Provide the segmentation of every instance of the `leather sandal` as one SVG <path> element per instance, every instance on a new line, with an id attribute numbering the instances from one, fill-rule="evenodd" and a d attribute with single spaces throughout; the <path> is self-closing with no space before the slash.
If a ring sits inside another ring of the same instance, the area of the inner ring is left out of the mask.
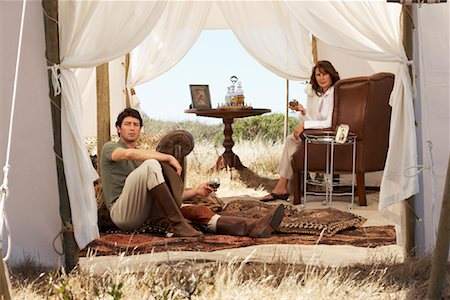
<path id="1" fill-rule="evenodd" d="M 279 200 L 288 200 L 288 199 L 290 195 L 288 194 L 278 194 L 271 192 L 271 193 L 267 195 L 263 198 L 260 199 L 261 202 L 269 202 Z"/>

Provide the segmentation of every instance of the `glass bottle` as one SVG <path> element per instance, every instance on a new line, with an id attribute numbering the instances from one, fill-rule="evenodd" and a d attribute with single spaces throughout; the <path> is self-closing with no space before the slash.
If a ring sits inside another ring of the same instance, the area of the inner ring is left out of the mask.
<path id="1" fill-rule="evenodd" d="M 230 98 L 231 106 L 236 106 L 237 104 L 236 94 L 234 85 L 232 86 L 231 87 L 231 96 Z"/>
<path id="2" fill-rule="evenodd" d="M 244 106 L 244 99 L 245 99 L 244 95 L 244 91 L 243 91 L 241 82 L 239 82 L 237 83 L 236 96 L 236 101 L 238 106 Z"/>
<path id="3" fill-rule="evenodd" d="M 231 86 L 228 86 L 227 89 L 227 93 L 225 97 L 225 106 L 230 106 L 231 104 Z"/>

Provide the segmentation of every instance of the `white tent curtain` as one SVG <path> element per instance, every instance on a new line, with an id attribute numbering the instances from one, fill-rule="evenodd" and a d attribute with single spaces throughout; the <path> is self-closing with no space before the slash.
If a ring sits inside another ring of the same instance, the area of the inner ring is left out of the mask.
<path id="1" fill-rule="evenodd" d="M 413 89 L 410 83 L 408 68 L 409 63 L 403 49 L 399 23 L 399 6 L 390 6 L 384 1 L 339 1 L 295 2 L 285 1 L 286 5 L 306 28 L 324 42 L 337 47 L 351 54 L 368 60 L 398 63 L 395 83 L 390 102 L 392 108 L 390 138 L 389 148 L 381 186 L 379 207 L 381 211 L 397 203 L 410 197 L 418 192 L 418 177 L 409 177 L 404 174 L 409 168 L 417 166 L 417 155 L 413 103 Z M 401 218 L 397 213 L 395 221 L 399 224 Z"/>
<path id="2" fill-rule="evenodd" d="M 131 55 L 132 59 L 130 76 L 127 85 L 127 90 L 130 96 L 131 102 L 131 107 L 135 108 L 139 107 L 139 100 L 137 96 L 129 92 L 136 86 L 149 81 L 155 78 L 169 70 L 181 60 L 191 48 L 199 36 L 210 11 L 211 2 L 186 2 L 177 1 L 175 2 L 169 2 L 158 22 L 144 41 L 137 48 L 133 50 Z"/>
<path id="3" fill-rule="evenodd" d="M 93 67 L 111 60 L 129 52 L 145 39 L 160 17 L 166 5 L 165 1 L 137 2 L 121 2 L 59 1 L 60 68 L 61 72 L 60 76 L 62 104 L 61 110 L 62 120 L 62 146 L 66 179 L 70 202 L 75 238 L 79 248 L 83 248 L 91 241 L 98 237 L 97 216 L 96 202 L 94 193 L 93 182 L 98 176 L 91 163 L 83 141 L 80 126 L 82 112 L 80 91 L 74 73 L 70 68 Z"/>
<path id="4" fill-rule="evenodd" d="M 300 80 L 309 78 L 313 63 L 311 41 L 309 33 L 305 28 L 293 15 L 282 2 L 274 1 L 219 1 L 220 8 L 231 29 L 242 45 L 249 53 L 254 58 L 267 69 L 284 78 L 294 80 Z"/>

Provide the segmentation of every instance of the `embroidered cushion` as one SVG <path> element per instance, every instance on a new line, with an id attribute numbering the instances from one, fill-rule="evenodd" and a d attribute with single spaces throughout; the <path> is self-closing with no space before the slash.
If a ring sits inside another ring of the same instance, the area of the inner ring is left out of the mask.
<path id="1" fill-rule="evenodd" d="M 332 208 L 307 209 L 301 210 L 293 206 L 283 204 L 285 209 L 284 216 L 279 228 L 276 232 L 283 233 L 299 233 L 304 234 L 319 235 L 323 232 L 327 236 L 332 236 L 336 233 L 342 230 L 354 227 L 360 227 L 367 219 L 352 213 Z M 273 205 L 251 200 L 235 200 L 228 203 L 220 214 L 256 218 L 260 218 L 266 214 Z"/>

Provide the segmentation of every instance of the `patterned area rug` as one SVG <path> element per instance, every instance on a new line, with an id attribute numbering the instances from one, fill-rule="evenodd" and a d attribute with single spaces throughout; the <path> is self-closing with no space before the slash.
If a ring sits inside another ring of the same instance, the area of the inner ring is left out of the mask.
<path id="1" fill-rule="evenodd" d="M 89 247 L 97 256 L 113 255 L 117 255 L 121 253 L 128 255 L 170 251 L 206 251 L 204 252 L 266 244 L 314 245 L 318 242 L 318 244 L 333 245 L 351 245 L 361 247 L 376 247 L 386 245 L 392 245 L 396 243 L 396 236 L 394 226 L 372 226 L 343 230 L 332 236 L 323 236 L 319 240 L 319 237 L 314 235 L 298 234 L 274 234 L 269 238 L 255 238 L 208 234 L 200 238 L 186 238 L 172 237 L 170 238 L 148 234 L 127 234 L 121 233 L 101 234 L 101 238 L 91 243 L 87 248 L 82 250 L 80 256 L 86 256 Z"/>
<path id="2" fill-rule="evenodd" d="M 396 235 L 394 226 L 381 226 L 359 227 L 367 220 L 359 216 L 345 211 L 341 211 L 333 208 L 300 210 L 289 205 L 285 205 L 285 215 L 278 231 L 269 238 L 254 238 L 223 235 L 218 235 L 207 233 L 201 238 L 164 237 L 168 224 L 163 220 L 155 221 L 132 233 L 109 229 L 106 233 L 102 233 L 100 239 L 94 241 L 81 251 L 81 256 L 85 256 L 89 251 L 93 251 L 97 256 L 112 255 L 123 253 L 127 255 L 169 251 L 206 251 L 204 252 L 266 244 L 287 244 L 310 245 L 318 244 L 335 245 L 351 245 L 361 247 L 376 247 L 386 245 L 392 245 L 396 243 Z M 229 203 L 221 210 L 216 208 L 216 212 L 221 214 L 254 218 L 261 218 L 273 205 L 250 200 L 236 200 Z M 207 205 L 212 208 L 210 200 L 203 203 L 192 203 Z"/>

